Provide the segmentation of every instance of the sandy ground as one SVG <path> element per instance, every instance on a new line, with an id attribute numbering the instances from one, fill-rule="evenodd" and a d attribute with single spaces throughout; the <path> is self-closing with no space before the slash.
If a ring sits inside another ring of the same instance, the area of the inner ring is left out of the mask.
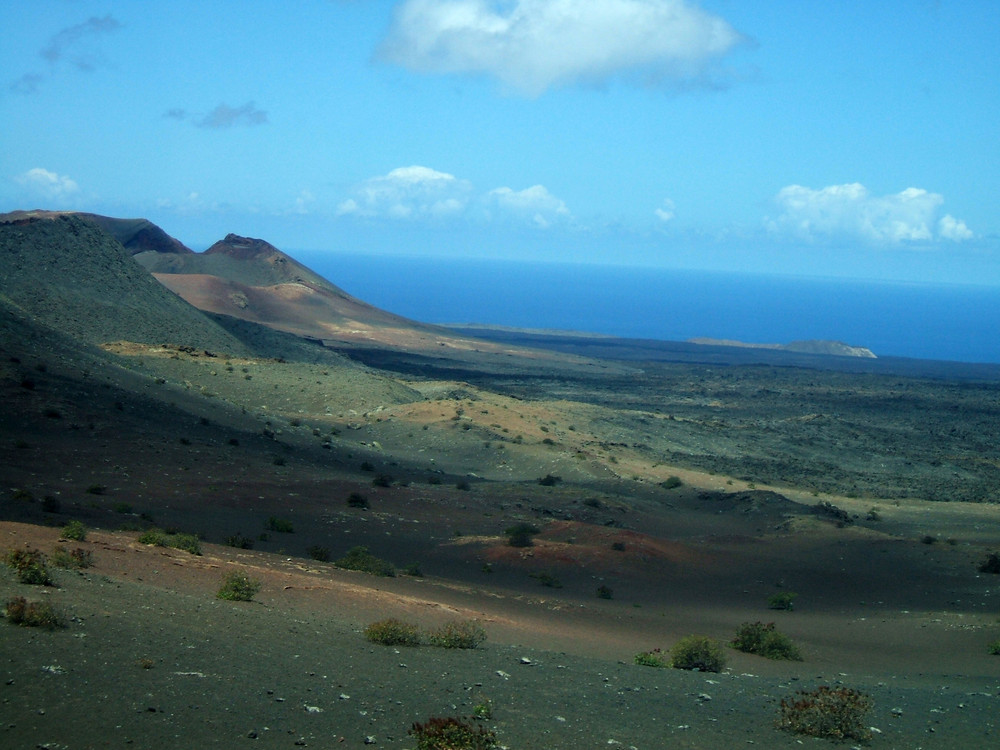
<path id="1" fill-rule="evenodd" d="M 81 546 L 93 552 L 96 566 L 81 572 L 57 571 L 55 588 L 19 585 L 9 570 L 0 574 L 1 594 L 51 602 L 68 617 L 68 627 L 53 632 L 5 625 L 0 650 L 3 678 L 3 744 L 12 748 L 252 746 L 277 747 L 415 747 L 406 728 L 433 715 L 471 716 L 473 705 L 491 700 L 494 718 L 484 723 L 510 748 L 627 747 L 713 748 L 735 743 L 794 748 L 800 740 L 774 729 L 778 701 L 800 689 L 842 684 L 866 691 L 876 700 L 869 724 L 877 729 L 872 744 L 888 747 L 985 747 L 993 744 L 1000 689 L 1000 660 L 984 656 L 984 643 L 1000 631 L 995 615 L 901 610 L 876 604 L 809 612 L 752 612 L 723 594 L 709 604 L 673 606 L 652 596 L 640 605 L 573 596 L 574 578 L 559 590 L 473 586 L 435 577 L 386 579 L 340 570 L 312 560 L 205 544 L 202 556 L 139 544 L 134 533 L 91 531 L 83 544 L 60 542 L 58 529 L 9 522 L 0 524 L 0 547 L 51 549 L 57 544 Z M 633 666 L 630 656 L 653 647 L 668 647 L 678 634 L 704 632 L 721 637 L 752 616 L 772 618 L 804 648 L 804 662 L 772 662 L 728 649 L 729 667 L 720 675 Z M 475 651 L 449 651 L 427 646 L 401 649 L 369 645 L 360 632 L 367 623 L 392 615 L 428 629 L 451 619 L 476 619 L 485 626 L 490 640 Z M 224 572 L 239 567 L 265 584 L 253 603 L 227 603 L 213 597 Z M 686 559 L 688 588 L 698 588 L 699 558 Z"/>

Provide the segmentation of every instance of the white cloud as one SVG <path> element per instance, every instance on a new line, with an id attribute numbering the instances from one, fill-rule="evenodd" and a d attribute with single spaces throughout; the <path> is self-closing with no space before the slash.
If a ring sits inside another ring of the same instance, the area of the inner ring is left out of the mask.
<path id="1" fill-rule="evenodd" d="M 895 194 L 875 197 L 860 183 L 827 186 L 818 190 L 798 185 L 790 185 L 780 190 L 775 199 L 781 211 L 777 218 L 765 220 L 765 225 L 771 231 L 808 240 L 838 238 L 857 239 L 874 244 L 896 244 L 910 242 L 929 242 L 939 239 L 962 240 L 974 236 L 963 222 L 947 215 L 938 220 L 937 215 L 944 199 L 942 195 L 911 187 Z"/>
<path id="2" fill-rule="evenodd" d="M 662 222 L 670 222 L 675 216 L 675 206 L 673 201 L 669 199 L 664 199 L 663 204 L 660 208 L 655 209 L 655 214 Z"/>
<path id="3" fill-rule="evenodd" d="M 649 80 L 687 84 L 704 79 L 710 65 L 744 39 L 727 21 L 685 0 L 405 0 L 397 10 L 392 27 L 380 50 L 382 58 L 421 72 L 487 74 L 513 89 L 534 97 L 552 87 L 581 82 L 602 82 L 623 73 L 640 72 Z"/>
<path id="4" fill-rule="evenodd" d="M 49 200 L 57 201 L 66 199 L 80 191 L 76 182 L 69 177 L 55 173 L 40 167 L 36 167 L 18 176 L 15 180 L 36 195 Z"/>
<path id="5" fill-rule="evenodd" d="M 555 221 L 569 219 L 570 212 L 564 202 L 554 196 L 542 185 L 536 185 L 519 191 L 506 187 L 494 189 L 488 195 L 488 201 L 508 215 L 529 221 L 539 228 L 547 228 Z"/>
<path id="6" fill-rule="evenodd" d="M 956 219 L 948 213 L 938 221 L 938 232 L 941 238 L 955 241 L 959 241 L 973 238 L 974 234 L 966 225 L 964 221 Z"/>
<path id="7" fill-rule="evenodd" d="M 385 175 L 369 179 L 356 190 L 354 196 L 342 202 L 337 209 L 337 215 L 354 215 L 368 217 L 388 217 L 397 219 L 440 218 L 456 215 L 463 211 L 468 203 L 471 186 L 467 181 L 459 179 L 452 175 L 421 166 L 410 166 L 395 169 Z"/>

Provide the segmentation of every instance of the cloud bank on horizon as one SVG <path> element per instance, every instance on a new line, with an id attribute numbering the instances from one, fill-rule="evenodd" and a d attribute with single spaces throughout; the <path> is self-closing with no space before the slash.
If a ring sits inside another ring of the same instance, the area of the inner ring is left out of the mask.
<path id="1" fill-rule="evenodd" d="M 844 273 L 835 251 L 869 254 L 865 273 L 890 276 L 912 266 L 914 277 L 936 278 L 942 263 L 922 269 L 920 257 L 953 258 L 954 277 L 1000 285 L 1000 229 L 990 198 L 1000 190 L 1000 147 L 990 124 L 1000 112 L 1000 83 L 983 73 L 1000 59 L 990 28 L 1000 28 L 1000 8 L 949 3 L 902 11 L 870 6 L 850 14 L 813 4 L 733 4 L 715 0 L 388 0 L 310 3 L 291 11 L 262 2 L 238 16 L 194 0 L 108 12 L 95 0 L 50 5 L 48 14 L 12 7 L 10 43 L 0 49 L 0 69 L 10 72 L 0 106 L 11 148 L 0 151 L 0 199 L 7 209 L 30 206 L 149 216 L 192 244 L 211 241 L 184 232 L 264 234 L 292 249 L 358 243 L 373 252 L 479 254 L 813 273 Z"/>

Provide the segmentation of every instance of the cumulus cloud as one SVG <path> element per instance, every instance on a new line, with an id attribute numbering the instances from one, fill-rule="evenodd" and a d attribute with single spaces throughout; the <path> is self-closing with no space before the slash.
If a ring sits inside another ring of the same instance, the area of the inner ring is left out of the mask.
<path id="1" fill-rule="evenodd" d="M 47 200 L 58 201 L 66 199 L 80 191 L 76 182 L 69 177 L 55 173 L 40 167 L 36 167 L 18 176 L 15 180 L 34 194 Z"/>
<path id="2" fill-rule="evenodd" d="M 974 238 L 974 233 L 967 226 L 964 221 L 955 218 L 948 213 L 938 221 L 938 233 L 941 238 L 954 241 L 959 241 Z"/>
<path id="3" fill-rule="evenodd" d="M 654 212 L 658 219 L 659 219 L 665 223 L 671 221 L 675 216 L 675 206 L 673 201 L 669 199 L 664 199 L 662 206 L 658 208 Z"/>
<path id="4" fill-rule="evenodd" d="M 252 100 L 239 107 L 231 107 L 224 103 L 220 104 L 209 113 L 194 122 L 199 128 L 222 129 L 238 126 L 256 126 L 268 123 L 267 111 L 259 110 Z M 179 114 L 182 119 L 184 115 L 184 110 L 169 110 L 166 116 L 176 118 Z"/>
<path id="5" fill-rule="evenodd" d="M 860 183 L 852 183 L 815 189 L 791 184 L 780 191 L 774 199 L 781 211 L 777 218 L 766 220 L 765 225 L 772 231 L 808 240 L 839 238 L 859 239 L 874 244 L 892 244 L 929 242 L 939 239 L 957 240 L 970 239 L 973 235 L 964 222 L 948 215 L 938 219 L 939 210 L 944 201 L 943 196 L 923 189 L 910 187 L 898 193 L 882 196 L 874 196 Z"/>
<path id="6" fill-rule="evenodd" d="M 488 195 L 488 201 L 509 216 L 527 220 L 539 228 L 546 228 L 556 221 L 569 219 L 570 212 L 564 202 L 554 196 L 542 185 L 536 185 L 519 191 L 506 187 L 494 189 Z"/>
<path id="7" fill-rule="evenodd" d="M 337 215 L 354 215 L 368 217 L 388 217 L 398 219 L 441 218 L 461 213 L 467 205 L 471 188 L 469 183 L 452 175 L 421 166 L 410 166 L 395 169 L 383 176 L 371 178 L 357 188 L 353 197 L 344 201 L 338 206 Z"/>
<path id="8" fill-rule="evenodd" d="M 501 81 L 505 86 L 533 97 L 550 88 L 580 82 L 599 83 L 624 74 L 638 73 L 648 80 L 686 85 L 705 80 L 710 66 L 744 39 L 727 21 L 686 0 L 405 0 L 397 10 L 389 32 L 379 51 L 382 58 L 420 72 L 485 74 Z"/>

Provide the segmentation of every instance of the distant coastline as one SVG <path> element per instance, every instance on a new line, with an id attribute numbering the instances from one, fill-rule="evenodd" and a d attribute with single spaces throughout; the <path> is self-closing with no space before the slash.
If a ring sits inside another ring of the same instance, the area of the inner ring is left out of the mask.
<path id="1" fill-rule="evenodd" d="M 568 331 L 625 338 L 676 341 L 699 339 L 748 342 L 840 341 L 869 350 L 879 356 L 975 363 L 1000 363 L 1000 288 L 825 280 L 700 271 L 479 260 L 369 256 L 292 251 L 293 255 L 349 293 L 396 314 L 429 323 L 444 325 L 456 321 L 529 330 Z"/>

